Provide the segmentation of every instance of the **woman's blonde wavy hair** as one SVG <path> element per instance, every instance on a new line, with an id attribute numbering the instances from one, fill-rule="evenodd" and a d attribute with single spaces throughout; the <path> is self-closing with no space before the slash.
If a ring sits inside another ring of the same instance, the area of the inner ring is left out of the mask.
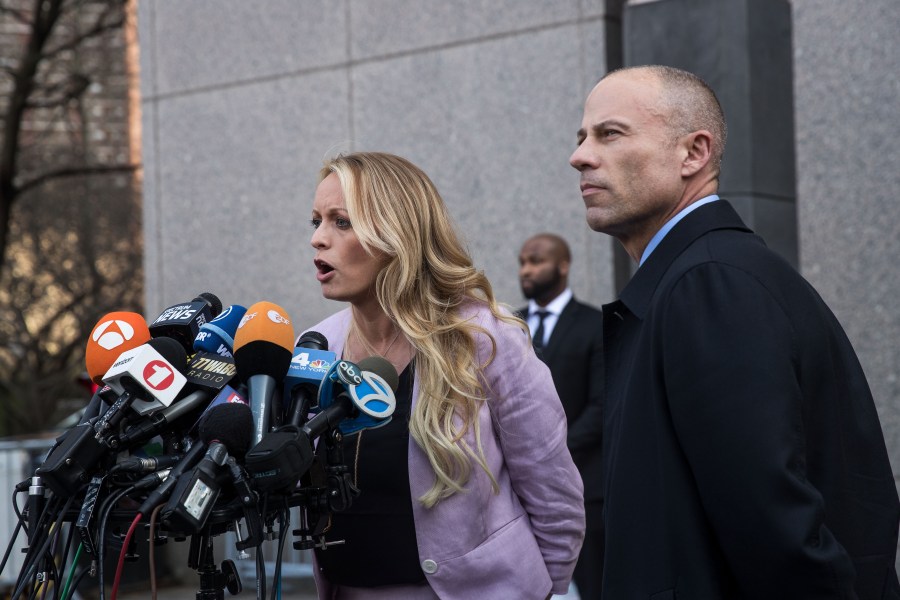
<path id="1" fill-rule="evenodd" d="M 473 461 L 489 475 L 496 494 L 498 485 L 487 464 L 482 447 L 477 413 L 487 396 L 478 376 L 496 355 L 496 342 L 484 329 L 465 320 L 458 310 L 465 301 L 474 300 L 485 303 L 497 318 L 521 325 L 521 321 L 500 312 L 488 278 L 474 267 L 471 258 L 458 236 L 441 196 L 428 176 L 410 161 L 388 153 L 362 152 L 341 155 L 327 161 L 320 173 L 320 182 L 333 172 L 339 179 L 352 227 L 364 249 L 372 255 L 379 251 L 387 255 L 389 260 L 375 280 L 378 303 L 415 348 L 419 397 L 410 418 L 410 433 L 428 457 L 436 477 L 433 487 L 419 499 L 427 508 L 462 490 L 470 478 Z M 486 365 L 477 364 L 474 333 L 480 331 L 491 337 L 492 350 Z M 476 447 L 468 445 L 464 436 L 472 428 Z"/>

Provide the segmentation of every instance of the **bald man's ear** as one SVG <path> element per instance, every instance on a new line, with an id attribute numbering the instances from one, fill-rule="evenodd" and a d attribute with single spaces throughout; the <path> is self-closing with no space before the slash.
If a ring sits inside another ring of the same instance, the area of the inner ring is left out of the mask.
<path id="1" fill-rule="evenodd" d="M 560 262 L 558 267 L 561 275 L 567 278 L 569 273 L 570 267 L 570 262 L 567 260 L 560 261 Z"/>
<path id="2" fill-rule="evenodd" d="M 686 135 L 681 141 L 686 152 L 682 165 L 681 173 L 683 177 L 688 177 L 693 175 L 700 171 L 710 162 L 711 156 L 712 136 L 709 131 L 703 130 L 699 130 Z"/>

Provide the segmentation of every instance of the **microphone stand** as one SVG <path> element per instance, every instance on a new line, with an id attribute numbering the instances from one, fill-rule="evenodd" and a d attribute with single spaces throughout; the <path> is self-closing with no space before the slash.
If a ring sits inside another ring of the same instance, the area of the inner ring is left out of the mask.
<path id="1" fill-rule="evenodd" d="M 359 496 L 360 491 L 351 478 L 350 470 L 344 460 L 343 448 L 342 444 L 343 434 L 336 428 L 329 431 L 327 435 L 323 435 L 326 446 L 327 465 L 326 469 L 328 486 L 330 493 L 329 504 L 332 511 L 339 512 L 349 508 L 355 498 Z"/>
<path id="2" fill-rule="evenodd" d="M 222 562 L 222 569 L 217 568 L 213 555 L 213 544 L 208 525 L 202 532 L 191 536 L 189 553 L 188 566 L 197 571 L 200 579 L 200 588 L 195 596 L 195 600 L 224 600 L 224 591 L 227 587 L 230 594 L 237 595 L 243 589 L 234 563 L 229 559 Z"/>

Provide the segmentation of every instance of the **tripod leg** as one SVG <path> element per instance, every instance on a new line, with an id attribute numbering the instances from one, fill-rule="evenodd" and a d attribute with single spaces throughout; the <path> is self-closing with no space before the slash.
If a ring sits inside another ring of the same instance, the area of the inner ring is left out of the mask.
<path id="1" fill-rule="evenodd" d="M 214 560 L 212 539 L 207 529 L 201 534 L 194 534 L 191 541 L 191 553 L 193 558 L 196 542 L 197 569 L 200 579 L 200 589 L 195 596 L 196 600 L 224 600 L 224 589 L 226 585 L 226 577 L 217 567 Z"/>

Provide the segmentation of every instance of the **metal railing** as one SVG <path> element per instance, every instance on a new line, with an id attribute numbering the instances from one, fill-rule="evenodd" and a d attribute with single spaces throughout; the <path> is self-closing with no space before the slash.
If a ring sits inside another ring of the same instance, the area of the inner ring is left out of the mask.
<path id="1" fill-rule="evenodd" d="M 32 476 L 35 469 L 55 442 L 53 438 L 43 439 L 6 440 L 0 441 L 0 493 L 7 492 L 6 501 L 0 500 L 0 557 L 6 549 L 17 527 L 19 520 L 12 503 L 18 499 L 20 509 L 24 507 L 27 494 L 18 494 L 19 498 L 13 497 L 16 485 Z M 23 565 L 25 556 L 20 549 L 27 546 L 27 537 L 24 532 L 20 532 L 11 551 L 7 562 L 0 576 L 0 589 L 14 584 Z"/>

